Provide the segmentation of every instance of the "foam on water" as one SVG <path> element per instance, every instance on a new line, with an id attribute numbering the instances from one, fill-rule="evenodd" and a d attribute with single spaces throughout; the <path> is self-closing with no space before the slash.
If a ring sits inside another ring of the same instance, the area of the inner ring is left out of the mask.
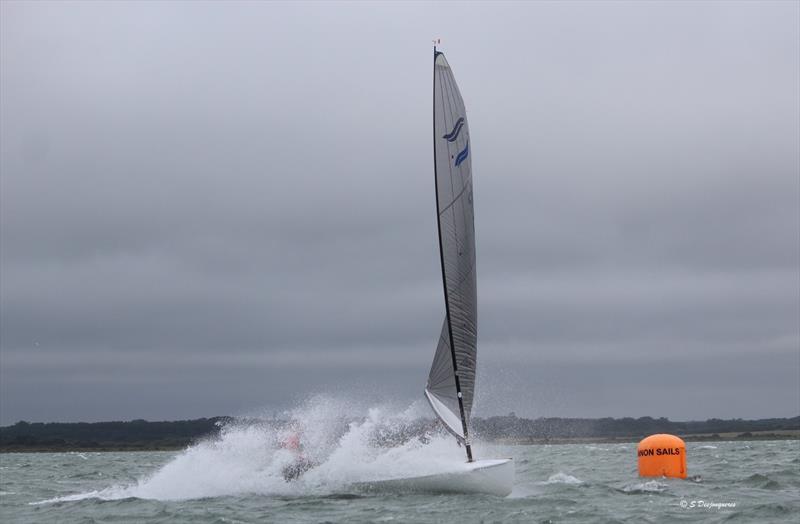
<path id="1" fill-rule="evenodd" d="M 562 472 L 557 472 L 549 477 L 547 481 L 543 484 L 566 484 L 575 485 L 582 484 L 582 481 L 576 477 L 566 474 Z"/>
<path id="2" fill-rule="evenodd" d="M 628 493 L 660 493 L 669 489 L 669 484 L 657 481 L 658 480 L 649 480 L 651 481 L 640 482 L 627 485 L 621 489 L 622 491 Z"/>
<path id="3" fill-rule="evenodd" d="M 277 429 L 268 424 L 234 420 L 222 427 L 218 438 L 208 439 L 189 447 L 152 474 L 129 485 L 115 485 L 100 490 L 46 500 L 34 504 L 92 499 L 113 500 L 129 498 L 164 500 L 179 500 L 249 494 L 278 495 L 282 496 L 321 495 L 346 491 L 352 483 L 376 480 L 421 476 L 460 468 L 464 462 L 464 454 L 453 438 L 440 432 L 434 432 L 424 442 L 415 436 L 395 445 L 387 445 L 375 436 L 399 431 L 426 414 L 417 402 L 399 413 L 389 407 L 374 407 L 367 410 L 367 416 L 356 422 L 347 422 L 344 414 L 353 408 L 348 403 L 324 397 L 317 397 L 287 414 L 302 435 L 304 453 L 317 465 L 294 482 L 286 482 L 281 471 L 296 459 L 292 452 L 281 448 L 279 444 L 286 434 L 287 429 Z"/>

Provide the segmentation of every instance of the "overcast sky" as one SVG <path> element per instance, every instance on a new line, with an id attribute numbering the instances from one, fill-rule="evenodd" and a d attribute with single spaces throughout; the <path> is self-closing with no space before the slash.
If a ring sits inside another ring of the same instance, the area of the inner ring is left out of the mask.
<path id="1" fill-rule="evenodd" d="M 444 313 L 436 228 L 431 135 L 432 38 L 439 36 L 467 104 L 472 142 L 478 259 L 479 343 L 477 415 L 515 413 L 527 416 L 666 416 L 676 420 L 800 415 L 800 10 L 799 2 L 553 3 L 91 3 L 1 2 L 0 10 L 0 422 L 188 418 L 282 409 L 315 392 L 411 402 L 421 397 Z"/>

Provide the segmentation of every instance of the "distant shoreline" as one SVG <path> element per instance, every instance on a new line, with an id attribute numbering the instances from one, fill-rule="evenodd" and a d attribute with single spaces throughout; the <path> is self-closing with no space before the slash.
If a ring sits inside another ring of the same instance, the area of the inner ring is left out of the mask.
<path id="1" fill-rule="evenodd" d="M 59 447 L 55 446 L 27 447 L 0 447 L 0 454 L 29 453 L 84 453 L 107 452 L 151 452 L 162 451 L 167 452 L 182 451 L 193 444 L 188 443 L 184 445 L 164 446 L 105 446 L 89 447 L 73 446 Z M 489 444 L 532 446 L 544 445 L 597 444 L 636 444 L 642 439 L 631 437 L 606 438 L 553 438 L 547 439 L 525 438 L 513 439 L 503 438 L 487 440 Z M 686 442 L 736 442 L 769 441 L 800 440 L 800 430 L 789 430 L 784 432 L 758 432 L 747 435 L 678 435 Z"/>
<path id="2" fill-rule="evenodd" d="M 472 419 L 472 425 L 476 439 L 485 442 L 506 445 L 611 444 L 638 442 L 646 436 L 657 433 L 670 433 L 681 437 L 687 442 L 753 441 L 764 440 L 800 440 L 800 416 L 791 418 L 750 420 L 735 419 L 731 420 L 710 419 L 706 421 L 674 422 L 664 418 L 655 419 L 648 417 L 614 419 L 610 418 L 592 419 L 542 418 L 533 420 L 510 415 Z M 233 419 L 229 417 L 214 417 L 193 420 L 150 422 L 143 420 L 89 423 L 30 423 L 22 421 L 10 426 L 0 427 L 0 453 L 39 453 L 153 451 L 180 451 L 201 440 L 217 438 L 224 426 L 235 420 L 236 424 L 252 425 L 280 430 L 290 421 L 275 419 Z M 430 418 L 410 422 L 393 437 L 397 443 L 426 434 L 436 425 Z M 342 426 L 361 419 L 342 419 Z"/>
<path id="3" fill-rule="evenodd" d="M 800 430 L 786 430 L 779 432 L 748 432 L 741 434 L 719 434 L 677 435 L 686 442 L 725 442 L 732 441 L 736 442 L 757 441 L 796 440 L 800 440 Z M 548 445 L 571 444 L 608 444 L 637 443 L 642 439 L 638 437 L 598 438 L 586 437 L 588 438 L 545 438 L 495 439 L 491 442 L 502 444 L 513 445 Z"/>
<path id="4" fill-rule="evenodd" d="M 170 452 L 183 451 L 187 446 L 182 447 L 126 448 L 105 447 L 93 448 L 24 448 L 18 449 L 4 448 L 0 449 L 0 454 L 49 453 L 100 453 L 123 452 Z M 631 439 L 552 439 L 546 442 L 535 441 L 527 442 L 508 442 L 492 441 L 491 443 L 497 444 L 527 446 L 585 444 L 635 444 L 639 440 Z M 690 437 L 682 437 L 685 442 L 743 442 L 800 440 L 800 436 L 773 435 L 765 437 L 737 439 L 725 438 L 708 438 L 698 439 Z"/>

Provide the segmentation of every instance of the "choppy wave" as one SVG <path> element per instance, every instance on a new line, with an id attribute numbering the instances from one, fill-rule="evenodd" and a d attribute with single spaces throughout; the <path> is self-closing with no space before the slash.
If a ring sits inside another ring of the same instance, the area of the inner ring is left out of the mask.
<path id="1" fill-rule="evenodd" d="M 744 479 L 744 484 L 762 489 L 775 490 L 781 488 L 781 484 L 768 476 L 758 473 L 756 473 L 751 475 Z"/>

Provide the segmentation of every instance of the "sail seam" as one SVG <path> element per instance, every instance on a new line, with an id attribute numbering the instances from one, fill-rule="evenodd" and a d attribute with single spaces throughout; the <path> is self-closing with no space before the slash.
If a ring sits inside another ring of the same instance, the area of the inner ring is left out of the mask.
<path id="1" fill-rule="evenodd" d="M 471 173 L 467 181 L 464 185 L 460 191 L 450 203 L 444 208 L 440 211 L 440 216 L 445 213 L 448 209 L 454 205 L 463 194 L 470 185 L 472 178 Z"/>

